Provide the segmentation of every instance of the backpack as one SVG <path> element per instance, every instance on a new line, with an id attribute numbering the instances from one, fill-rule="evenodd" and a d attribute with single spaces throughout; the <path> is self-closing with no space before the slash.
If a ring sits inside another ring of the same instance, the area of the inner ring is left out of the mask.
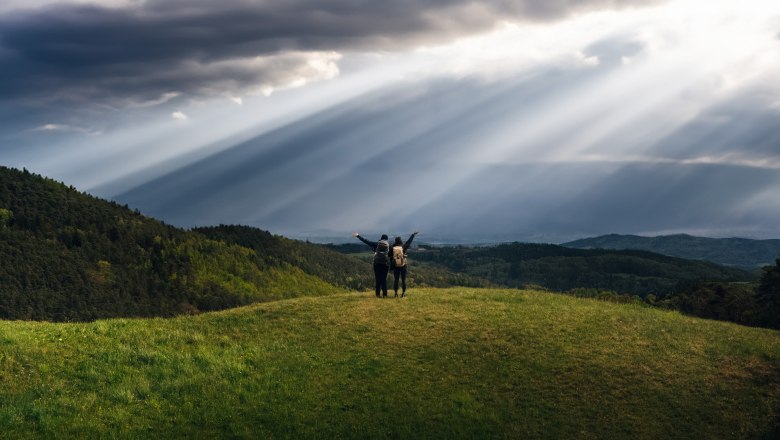
<path id="1" fill-rule="evenodd" d="M 393 256 L 394 266 L 400 268 L 406 266 L 406 257 L 404 253 L 403 246 L 393 246 Z"/>
<path id="2" fill-rule="evenodd" d="M 373 260 L 374 264 L 388 265 L 388 258 L 389 244 L 387 240 L 380 240 L 377 244 L 375 251 Z"/>

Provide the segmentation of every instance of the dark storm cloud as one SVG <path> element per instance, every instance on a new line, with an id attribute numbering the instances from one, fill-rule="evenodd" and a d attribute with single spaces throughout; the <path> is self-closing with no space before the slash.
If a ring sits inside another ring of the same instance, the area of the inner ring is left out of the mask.
<path id="1" fill-rule="evenodd" d="M 297 52 L 326 51 L 397 50 L 487 30 L 504 20 L 550 20 L 594 8 L 614 8 L 654 2 L 658 0 L 533 0 L 478 2 L 459 0 L 369 2 L 354 0 L 307 0 L 276 2 L 234 0 L 221 2 L 182 0 L 154 0 L 120 8 L 61 4 L 38 9 L 11 11 L 0 17 L 0 61 L 4 74 L 0 95 L 5 98 L 50 98 L 109 101 L 113 99 L 149 100 L 172 90 L 199 95 L 240 91 L 259 84 L 284 84 L 286 80 L 313 75 L 308 57 Z M 252 64 L 246 60 L 263 56 L 272 58 Z"/>

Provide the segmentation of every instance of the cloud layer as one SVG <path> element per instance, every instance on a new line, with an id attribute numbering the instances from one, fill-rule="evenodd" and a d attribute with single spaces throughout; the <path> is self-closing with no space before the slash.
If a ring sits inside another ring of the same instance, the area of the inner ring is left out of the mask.
<path id="1" fill-rule="evenodd" d="M 350 0 L 302 0 L 279 2 L 233 0 L 216 2 L 201 0 L 148 0 L 144 2 L 105 6 L 76 3 L 55 3 L 42 8 L 9 10 L 0 16 L 0 61 L 6 77 L 0 85 L 0 95 L 6 99 L 71 100 L 127 105 L 151 101 L 173 92 L 201 97 L 262 91 L 332 77 L 338 73 L 338 53 L 346 51 L 387 51 L 402 50 L 489 30 L 501 22 L 523 20 L 550 20 L 597 8 L 610 8 L 650 3 L 654 0 L 566 0 L 550 1 L 536 0 L 473 2 L 464 0 L 361 2 Z"/>

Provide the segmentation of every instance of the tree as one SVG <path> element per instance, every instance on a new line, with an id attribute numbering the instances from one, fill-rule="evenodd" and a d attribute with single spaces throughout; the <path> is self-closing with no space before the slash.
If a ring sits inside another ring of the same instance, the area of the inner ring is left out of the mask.
<path id="1" fill-rule="evenodd" d="M 766 324 L 775 328 L 780 328 L 780 258 L 776 258 L 776 266 L 768 266 L 763 268 L 763 273 L 757 293 L 757 302 L 762 306 Z"/>
<path id="2" fill-rule="evenodd" d="M 9 210 L 4 208 L 0 208 L 0 229 L 4 229 L 10 222 L 13 217 L 13 213 Z"/>

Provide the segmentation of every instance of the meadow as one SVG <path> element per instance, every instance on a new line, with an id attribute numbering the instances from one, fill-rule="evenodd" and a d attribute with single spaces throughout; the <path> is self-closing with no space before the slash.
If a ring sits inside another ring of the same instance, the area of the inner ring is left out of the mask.
<path id="1" fill-rule="evenodd" d="M 371 293 L 349 293 L 266 302 L 235 309 L 167 319 L 110 319 L 88 323 L 0 322 L 0 438 L 464 438 L 777 438 L 780 419 L 780 332 L 694 318 L 635 304 L 616 304 L 537 291 L 453 288 L 412 290 L 407 299 L 375 299 Z"/>

